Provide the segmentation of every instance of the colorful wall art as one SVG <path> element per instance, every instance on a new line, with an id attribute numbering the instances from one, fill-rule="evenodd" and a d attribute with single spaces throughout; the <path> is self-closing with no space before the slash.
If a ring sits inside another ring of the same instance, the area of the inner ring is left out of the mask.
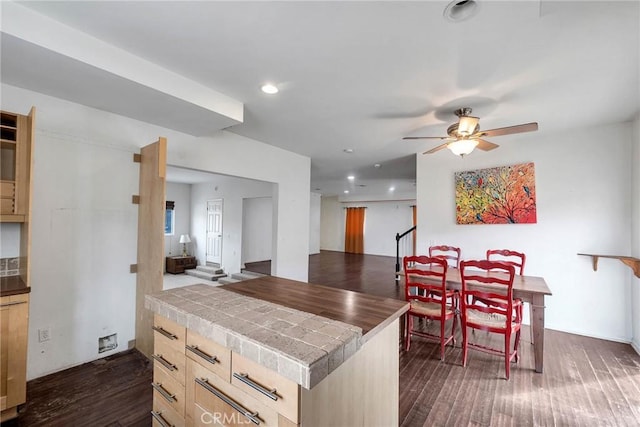
<path id="1" fill-rule="evenodd" d="M 535 180 L 534 162 L 515 165 L 461 172 L 455 172 L 456 196 L 456 224 L 500 224 L 537 223 Z"/>

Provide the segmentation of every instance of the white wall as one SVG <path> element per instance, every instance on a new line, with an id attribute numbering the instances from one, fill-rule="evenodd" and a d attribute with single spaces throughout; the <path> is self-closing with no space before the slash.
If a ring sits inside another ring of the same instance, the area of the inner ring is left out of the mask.
<path id="1" fill-rule="evenodd" d="M 308 277 L 310 186 L 310 158 L 271 146 L 222 130 L 213 137 L 185 139 L 178 144 L 168 143 L 168 163 L 176 166 L 275 183 L 272 195 L 274 203 L 274 236 L 272 254 L 271 275 L 297 280 L 306 281 Z M 239 266 L 240 252 L 236 253 Z M 225 226 L 229 223 L 225 213 Z M 239 210 L 237 219 L 242 220 Z M 228 253 L 223 249 L 224 255 Z"/>
<path id="2" fill-rule="evenodd" d="M 132 161 L 133 153 L 162 136 L 167 137 L 169 148 L 168 163 L 275 182 L 279 185 L 276 198 L 278 206 L 274 221 L 278 226 L 272 272 L 284 277 L 306 281 L 308 272 L 309 180 L 310 162 L 308 158 L 224 132 L 212 139 L 199 138 L 30 91 L 2 84 L 2 110 L 26 114 L 33 105 L 37 110 L 35 125 L 31 271 L 31 296 L 28 351 L 28 380 L 127 349 L 127 343 L 135 338 L 135 300 L 136 276 L 129 273 L 129 265 L 136 262 L 138 206 L 131 204 L 131 196 L 138 193 L 138 164 Z M 98 337 L 118 333 L 118 347 L 115 351 L 98 354 Z M 38 328 L 51 328 L 51 341 L 37 343 Z"/>
<path id="3" fill-rule="evenodd" d="M 412 205 L 415 205 L 415 200 L 350 202 L 339 202 L 337 197 L 322 197 L 321 217 L 322 226 L 321 235 L 322 249 L 327 250 L 344 251 L 345 207 L 366 207 L 364 231 L 364 253 L 372 255 L 396 256 L 396 244 L 395 237 L 396 233 L 401 233 L 412 227 Z"/>
<path id="4" fill-rule="evenodd" d="M 175 221 L 174 228 L 174 234 L 170 236 L 165 235 L 165 256 L 175 255 L 181 255 L 183 250 L 183 244 L 179 243 L 180 236 L 183 234 L 190 234 L 191 212 L 191 185 L 189 184 L 166 182 L 166 201 L 175 201 L 174 214 Z M 187 244 L 186 248 L 189 255 L 195 254 L 192 244 Z M 204 264 L 204 260 L 198 260 L 200 264 Z"/>
<path id="5" fill-rule="evenodd" d="M 241 263 L 244 268 L 244 263 L 271 260 L 272 238 L 272 221 L 273 205 L 271 197 L 246 198 L 243 200 L 242 242 L 242 258 Z M 271 193 L 271 189 L 269 185 L 269 193 Z"/>
<path id="6" fill-rule="evenodd" d="M 546 327 L 584 335 L 628 342 L 632 336 L 631 313 L 631 281 L 628 267 L 615 260 L 600 260 L 598 271 L 592 271 L 590 258 L 575 255 L 579 253 L 628 254 L 631 249 L 631 124 L 626 123 L 573 130 L 567 133 L 547 134 L 541 132 L 505 137 L 499 141 L 500 148 L 491 152 L 478 152 L 461 159 L 446 151 L 417 157 L 418 215 L 418 247 L 424 247 L 431 243 L 461 246 L 463 258 L 483 258 L 486 248 L 510 248 L 527 253 L 526 275 L 543 276 L 554 295 L 546 299 Z M 515 164 L 524 162 L 535 162 L 538 217 L 537 224 L 495 225 L 455 225 L 454 172 Z"/>
<path id="7" fill-rule="evenodd" d="M 220 175 L 212 175 L 212 181 L 207 183 L 193 184 L 192 191 L 191 228 L 192 248 L 203 265 L 206 259 L 206 223 L 207 217 L 206 206 L 207 200 L 223 199 L 223 230 L 222 259 L 221 266 L 227 274 L 240 273 L 242 266 L 243 236 L 243 200 L 247 198 L 270 197 L 273 192 L 274 184 L 270 183 L 236 178 Z M 272 220 L 273 207 L 269 216 Z M 274 225 L 270 224 L 270 233 Z"/>
<path id="8" fill-rule="evenodd" d="M 321 201 L 321 222 L 320 247 L 323 250 L 338 251 L 344 251 L 344 213 L 340 204 L 337 196 L 322 196 Z"/>
<path id="9" fill-rule="evenodd" d="M 310 215 L 309 238 L 309 254 L 316 254 L 320 252 L 321 221 L 321 195 L 317 193 L 311 193 L 310 198 Z"/>
<path id="10" fill-rule="evenodd" d="M 632 176 L 632 196 L 631 247 L 631 256 L 640 259 L 640 113 L 633 122 L 632 141 L 632 163 L 633 167 Z M 632 344 L 636 351 L 640 354 L 640 278 L 631 275 L 632 299 L 632 313 L 633 335 Z"/>

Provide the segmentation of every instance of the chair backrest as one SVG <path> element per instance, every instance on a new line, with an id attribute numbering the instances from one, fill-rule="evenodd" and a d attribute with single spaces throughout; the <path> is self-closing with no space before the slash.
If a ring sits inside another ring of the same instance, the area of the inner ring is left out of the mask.
<path id="1" fill-rule="evenodd" d="M 446 260 L 452 260 L 454 264 L 450 264 L 450 266 L 455 268 L 459 268 L 461 252 L 460 248 L 451 246 L 443 245 L 437 246 L 430 246 L 428 250 L 429 250 L 429 257 L 438 257 L 442 258 Z"/>
<path id="2" fill-rule="evenodd" d="M 403 260 L 404 271 L 405 275 L 405 298 L 407 301 L 414 300 L 419 300 L 425 302 L 446 302 L 444 296 L 446 292 L 446 279 L 448 264 L 446 260 L 438 257 L 416 256 L 406 256 Z"/>
<path id="3" fill-rule="evenodd" d="M 524 275 L 524 269 L 526 258 L 526 254 L 506 249 L 493 250 L 491 249 L 486 251 L 486 260 L 497 261 L 502 262 L 517 268 L 516 274 L 520 275 Z"/>
<path id="4" fill-rule="evenodd" d="M 498 314 L 506 316 L 507 322 L 511 321 L 513 313 L 513 284 L 515 273 L 515 267 L 506 263 L 484 260 L 461 261 L 461 293 L 460 298 L 462 316 L 466 317 L 467 310 L 471 309 L 490 314 Z M 487 305 L 478 301 L 491 299 L 492 304 Z"/>

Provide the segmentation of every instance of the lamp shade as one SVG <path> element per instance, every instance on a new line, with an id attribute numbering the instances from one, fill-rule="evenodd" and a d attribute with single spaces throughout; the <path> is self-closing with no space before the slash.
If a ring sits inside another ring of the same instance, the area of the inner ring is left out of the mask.
<path id="1" fill-rule="evenodd" d="M 461 139 L 453 142 L 447 145 L 447 148 L 451 150 L 455 154 L 461 156 L 467 155 L 472 152 L 479 142 L 476 140 L 465 139 Z"/>
<path id="2" fill-rule="evenodd" d="M 191 242 L 190 238 L 188 234 L 184 234 L 180 236 L 179 244 L 180 243 L 189 243 Z"/>

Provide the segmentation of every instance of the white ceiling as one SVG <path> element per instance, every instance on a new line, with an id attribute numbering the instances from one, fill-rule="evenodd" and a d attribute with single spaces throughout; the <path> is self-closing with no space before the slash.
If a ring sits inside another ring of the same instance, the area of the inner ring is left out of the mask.
<path id="1" fill-rule="evenodd" d="M 414 191 L 416 154 L 438 145 L 439 141 L 401 141 L 404 135 L 445 135 L 447 126 L 457 120 L 452 111 L 461 106 L 473 107 L 483 129 L 538 121 L 541 133 L 630 120 L 640 111 L 640 3 L 636 1 L 505 1 L 489 2 L 478 0 L 479 12 L 473 19 L 454 24 L 443 18 L 446 2 L 333 2 L 140 2 L 56 1 L 22 3 L 27 8 L 135 56 L 163 71 L 179 75 L 186 87 L 192 84 L 244 104 L 243 120 L 219 114 L 194 97 L 182 99 L 170 90 L 97 65 L 86 55 L 75 56 L 42 41 L 7 30 L 10 22 L 5 13 L 2 19 L 2 81 L 198 135 L 223 129 L 311 157 L 313 190 L 334 195 L 348 187 L 346 175 L 356 175 L 351 194 L 381 192 L 393 185 L 400 191 Z M 275 82 L 282 90 L 273 97 L 258 91 L 265 81 Z M 497 144 L 522 143 L 520 134 L 492 139 Z M 136 112 L 153 104 L 153 117 L 140 117 Z M 478 156 L 499 155 L 498 151 L 471 153 Z M 354 154 L 343 153 L 344 148 L 353 148 Z M 453 155 L 441 151 L 432 156 Z M 214 114 L 221 123 L 212 124 Z"/>

